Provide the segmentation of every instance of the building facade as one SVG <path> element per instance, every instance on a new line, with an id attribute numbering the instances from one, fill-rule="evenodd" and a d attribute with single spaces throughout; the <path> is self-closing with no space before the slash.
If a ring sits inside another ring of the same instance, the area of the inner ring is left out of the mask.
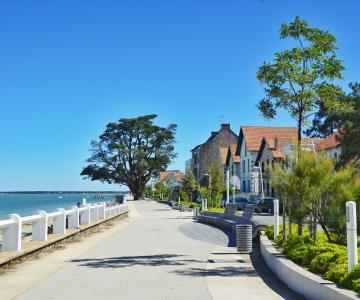
<path id="1" fill-rule="evenodd" d="M 232 144 L 237 144 L 238 137 L 231 129 L 229 124 L 222 124 L 220 131 L 212 132 L 211 135 L 207 141 L 197 146 L 191 150 L 192 154 L 192 169 L 198 183 L 200 184 L 205 180 L 205 175 L 209 170 L 211 164 L 215 161 L 219 161 L 219 155 L 220 147 L 227 148 Z"/>
<path id="2" fill-rule="evenodd" d="M 259 169 L 261 166 L 258 161 L 255 165 L 257 160 L 258 154 L 264 138 L 270 140 L 275 138 L 280 139 L 287 139 L 289 140 L 296 139 L 297 135 L 297 127 L 275 127 L 253 126 L 242 126 L 240 129 L 239 138 L 236 151 L 236 155 L 239 155 L 241 160 L 241 192 L 246 193 L 258 193 L 262 190 L 258 183 L 261 181 Z M 269 157 L 269 164 L 271 161 L 271 157 Z M 266 162 L 267 164 L 267 157 Z"/>
<path id="3" fill-rule="evenodd" d="M 293 152 L 294 144 L 296 144 L 297 136 L 289 137 L 280 137 L 276 136 L 272 138 L 267 137 L 262 139 L 261 145 L 255 162 L 255 166 L 259 166 L 259 170 L 260 188 L 260 192 L 263 192 L 263 195 L 273 197 L 277 196 L 275 189 L 271 185 L 270 169 L 276 162 L 285 161 L 293 156 Z M 302 150 L 309 151 L 315 151 L 316 146 L 324 139 L 318 138 L 304 138 L 301 142 L 301 146 Z"/>
<path id="4" fill-rule="evenodd" d="M 337 161 L 339 160 L 342 153 L 341 144 L 339 139 L 340 139 L 341 132 L 337 132 L 337 133 L 331 135 L 327 137 L 317 145 L 316 146 L 316 151 L 319 152 L 323 151 L 324 152 L 331 158 Z"/>

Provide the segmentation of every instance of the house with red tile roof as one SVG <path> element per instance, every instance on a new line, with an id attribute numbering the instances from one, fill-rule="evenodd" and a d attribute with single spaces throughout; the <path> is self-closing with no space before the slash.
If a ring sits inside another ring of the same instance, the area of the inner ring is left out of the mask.
<path id="1" fill-rule="evenodd" d="M 292 140 L 296 141 L 297 137 L 297 127 L 278 127 L 256 126 L 242 126 L 240 129 L 239 138 L 236 150 L 236 155 L 239 155 L 241 159 L 241 192 L 248 193 L 259 193 L 261 190 L 260 184 L 259 172 L 254 170 L 254 166 L 261 167 L 258 161 L 255 165 L 261 147 L 266 151 L 271 150 L 271 156 L 278 157 L 282 155 L 280 148 L 278 150 L 279 144 L 285 144 Z M 269 156 L 269 165 L 272 161 Z M 265 158 L 266 164 L 268 158 Z"/>
<path id="2" fill-rule="evenodd" d="M 274 165 L 274 163 L 283 160 L 287 160 L 287 158 L 292 156 L 294 144 L 298 143 L 297 142 L 297 137 L 280 137 L 276 136 L 272 138 L 268 137 L 263 137 L 254 165 L 260 167 L 261 175 L 263 183 L 264 195 L 273 197 L 275 196 L 275 192 L 270 183 L 270 179 L 268 171 L 269 167 Z M 316 147 L 325 139 L 321 138 L 303 138 L 301 141 L 301 149 L 308 151 L 316 151 Z"/>
<path id="3" fill-rule="evenodd" d="M 167 171 L 160 172 L 160 180 L 165 182 L 167 186 L 173 188 L 180 185 L 180 181 L 182 177 L 182 173 L 178 170 L 165 170 Z"/>
<path id="4" fill-rule="evenodd" d="M 315 150 L 318 152 L 325 152 L 329 157 L 335 159 L 333 160 L 338 161 L 340 157 L 342 152 L 340 139 L 341 135 L 341 131 L 336 132 L 336 133 L 329 136 L 324 139 L 320 143 L 316 145 Z"/>

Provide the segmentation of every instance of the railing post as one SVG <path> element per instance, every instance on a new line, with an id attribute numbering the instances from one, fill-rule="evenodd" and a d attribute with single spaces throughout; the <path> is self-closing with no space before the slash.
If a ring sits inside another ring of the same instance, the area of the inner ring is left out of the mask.
<path id="1" fill-rule="evenodd" d="M 98 206 L 99 212 L 99 219 L 104 220 L 106 218 L 105 214 L 105 210 L 106 204 L 107 203 L 103 202 Z"/>
<path id="2" fill-rule="evenodd" d="M 71 209 L 75 211 L 70 215 L 69 216 L 68 227 L 71 228 L 79 228 L 79 208 L 77 206 L 73 206 Z"/>
<path id="3" fill-rule="evenodd" d="M 97 220 L 97 205 L 95 206 L 91 206 L 90 209 L 90 221 L 92 222 L 96 222 Z"/>
<path id="4" fill-rule="evenodd" d="M 56 234 L 65 234 L 66 232 L 66 213 L 64 209 L 63 208 L 59 208 L 56 210 L 62 214 L 53 218 L 53 233 Z"/>
<path id="5" fill-rule="evenodd" d="M 38 213 L 41 217 L 39 220 L 35 221 L 32 225 L 32 240 L 37 241 L 47 241 L 48 225 L 48 216 L 46 212 L 42 210 L 38 211 Z"/>
<path id="6" fill-rule="evenodd" d="M 22 226 L 22 222 L 21 217 L 17 214 L 12 214 L 8 216 L 10 217 L 9 218 L 16 223 L 14 223 L 3 229 L 2 236 L 2 250 L 5 251 L 20 251 L 21 249 L 21 244 Z"/>
<path id="7" fill-rule="evenodd" d="M 353 201 L 350 201 L 346 202 L 346 215 L 347 237 L 347 242 L 348 264 L 348 272 L 350 273 L 358 262 L 357 239 L 357 230 L 356 207 L 356 203 Z"/>
<path id="8" fill-rule="evenodd" d="M 273 200 L 273 204 L 274 208 L 273 207 L 274 213 L 274 238 L 279 235 L 279 201 L 280 200 L 277 199 Z"/>
<path id="9" fill-rule="evenodd" d="M 87 205 L 85 210 L 81 211 L 80 212 L 80 224 L 82 225 L 86 224 L 84 225 L 89 225 L 90 223 L 90 205 Z"/>

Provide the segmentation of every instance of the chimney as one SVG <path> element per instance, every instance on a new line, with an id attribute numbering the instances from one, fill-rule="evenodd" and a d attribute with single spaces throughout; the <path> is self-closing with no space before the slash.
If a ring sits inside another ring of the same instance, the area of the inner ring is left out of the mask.
<path id="1" fill-rule="evenodd" d="M 230 124 L 226 123 L 222 123 L 224 124 L 221 124 L 221 130 L 228 130 L 229 132 L 230 128 Z"/>

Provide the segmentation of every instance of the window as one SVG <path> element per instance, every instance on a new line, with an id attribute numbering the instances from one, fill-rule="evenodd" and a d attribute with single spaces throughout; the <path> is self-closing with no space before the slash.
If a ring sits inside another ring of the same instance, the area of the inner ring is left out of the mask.
<path id="1" fill-rule="evenodd" d="M 338 155 L 336 151 L 334 154 L 334 158 L 336 162 L 337 161 Z"/>
<path id="2" fill-rule="evenodd" d="M 242 172 L 245 173 L 245 162 L 247 161 L 243 160 L 242 163 Z"/>
<path id="3" fill-rule="evenodd" d="M 248 159 L 248 172 L 250 172 L 250 159 Z"/>
<path id="4" fill-rule="evenodd" d="M 251 192 L 251 189 L 250 180 L 248 180 L 248 192 Z"/>
<path id="5" fill-rule="evenodd" d="M 261 164 L 261 170 L 263 174 L 265 171 L 265 165 L 263 161 Z"/>

